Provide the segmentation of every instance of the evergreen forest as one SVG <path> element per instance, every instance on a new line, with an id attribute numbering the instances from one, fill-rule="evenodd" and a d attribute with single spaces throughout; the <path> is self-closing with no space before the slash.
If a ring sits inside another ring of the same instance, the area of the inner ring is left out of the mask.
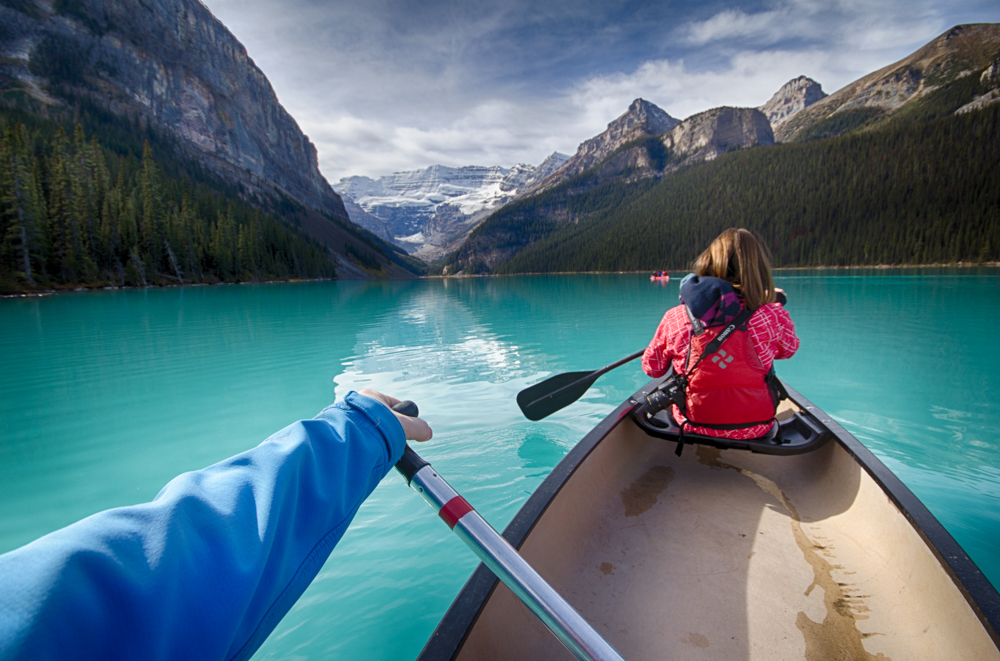
<path id="1" fill-rule="evenodd" d="M 612 182 L 587 182 L 587 173 L 552 190 L 507 205 L 475 230 L 464 247 L 444 261 L 449 272 L 524 273 L 685 269 L 719 232 L 729 227 L 745 227 L 761 235 L 773 253 L 775 266 L 794 267 L 994 262 L 1000 259 L 1000 104 L 956 116 L 932 112 L 842 136 L 734 151 L 711 161 L 687 166 L 660 179 L 622 177 Z M 487 267 L 490 254 L 501 258 Z"/>
<path id="2" fill-rule="evenodd" d="M 76 114 L 77 124 L 48 119 L 7 104 L 0 108 L 0 293 L 76 287 L 125 286 L 331 278 L 336 274 L 324 247 L 266 209 L 250 203 L 171 148 L 169 141 L 147 128 L 123 119 Z M 358 254 L 368 254 L 363 237 L 359 237 Z M 96 130 L 89 136 L 82 124 Z"/>

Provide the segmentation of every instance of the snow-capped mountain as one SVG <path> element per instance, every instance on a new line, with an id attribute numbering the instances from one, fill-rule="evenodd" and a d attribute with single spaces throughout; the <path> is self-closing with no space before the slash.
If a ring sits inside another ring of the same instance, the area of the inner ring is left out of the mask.
<path id="1" fill-rule="evenodd" d="M 456 168 L 437 165 L 419 170 L 399 172 L 376 179 L 363 176 L 348 177 L 340 180 L 334 189 L 344 197 L 349 210 L 356 204 L 365 214 L 351 213 L 352 220 L 385 238 L 390 238 L 422 259 L 433 259 L 443 254 L 449 244 L 462 239 L 490 213 L 511 200 L 519 193 L 550 174 L 568 160 L 568 155 L 554 153 L 538 166 L 518 164 L 509 169 L 500 167 L 469 166 Z"/>

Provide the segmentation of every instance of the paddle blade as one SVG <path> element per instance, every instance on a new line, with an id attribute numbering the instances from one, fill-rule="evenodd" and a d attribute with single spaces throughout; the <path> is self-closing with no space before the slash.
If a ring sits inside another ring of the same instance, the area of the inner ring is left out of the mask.
<path id="1" fill-rule="evenodd" d="M 600 373 L 583 371 L 559 374 L 523 390 L 517 396 L 517 403 L 525 417 L 533 421 L 540 420 L 574 402 L 580 398 L 599 377 Z"/>

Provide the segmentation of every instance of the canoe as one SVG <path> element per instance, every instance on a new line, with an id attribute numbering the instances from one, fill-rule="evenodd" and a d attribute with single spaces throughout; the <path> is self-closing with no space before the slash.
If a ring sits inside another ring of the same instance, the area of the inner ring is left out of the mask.
<path id="1" fill-rule="evenodd" d="M 665 275 L 661 276 L 651 275 L 650 278 L 651 281 L 660 282 L 669 282 L 669 275 Z"/>
<path id="2" fill-rule="evenodd" d="M 980 661 L 1000 659 L 1000 596 L 971 559 L 918 499 L 870 452 L 836 422 L 790 387 L 779 411 L 782 433 L 778 440 L 733 442 L 685 435 L 682 455 L 677 456 L 677 430 L 663 414 L 650 419 L 639 404 L 663 379 L 654 379 L 603 420 L 557 465 L 506 528 L 503 536 L 629 661 L 673 659 L 966 659 Z M 484 566 L 480 564 L 429 640 L 418 660 L 569 659 L 573 657 Z"/>

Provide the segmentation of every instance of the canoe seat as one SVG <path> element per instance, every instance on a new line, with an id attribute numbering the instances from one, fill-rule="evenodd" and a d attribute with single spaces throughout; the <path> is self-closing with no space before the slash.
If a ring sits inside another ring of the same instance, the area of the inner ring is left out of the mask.
<path id="1" fill-rule="evenodd" d="M 789 400 L 783 400 L 779 406 L 777 414 L 779 429 L 776 435 L 752 439 L 733 439 L 708 436 L 687 432 L 683 434 L 684 444 L 701 444 L 723 449 L 741 449 L 764 454 L 791 455 L 810 452 L 824 445 L 833 435 L 808 411 L 798 408 Z M 653 381 L 630 399 L 633 405 L 630 415 L 639 427 L 651 436 L 676 442 L 680 439 L 680 428 L 667 409 L 652 416 L 645 403 L 645 397 L 659 388 L 668 377 L 670 373 L 662 378 Z"/>

